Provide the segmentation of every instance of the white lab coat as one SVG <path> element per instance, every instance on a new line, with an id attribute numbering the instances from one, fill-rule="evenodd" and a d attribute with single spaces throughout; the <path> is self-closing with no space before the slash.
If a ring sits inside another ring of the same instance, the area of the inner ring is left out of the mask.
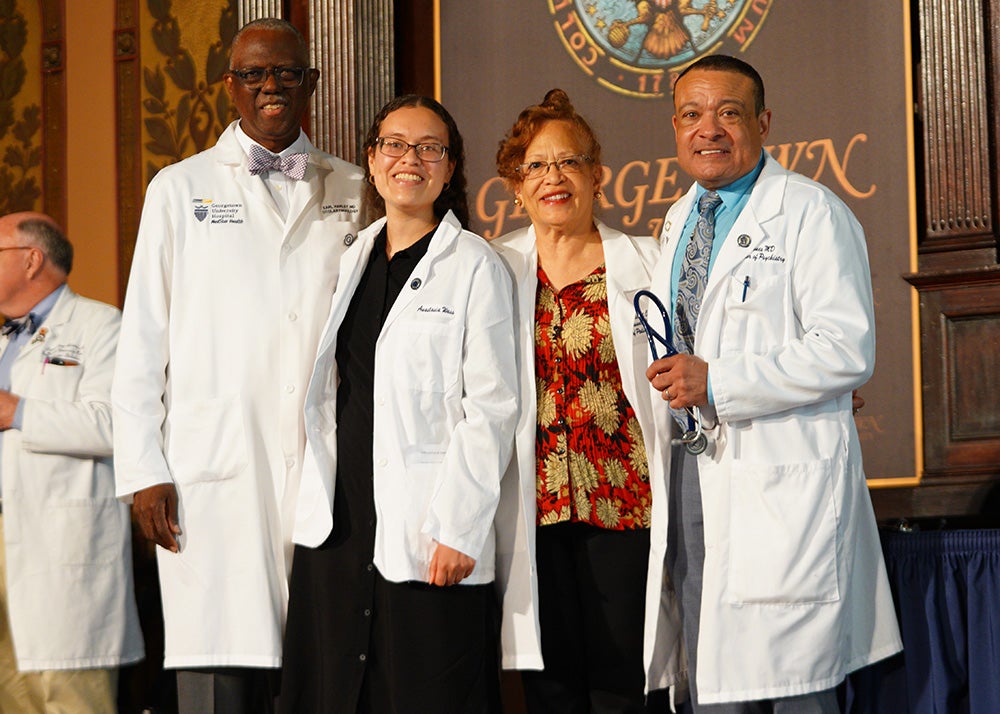
<path id="1" fill-rule="evenodd" d="M 718 253 L 708 281 L 695 336 L 695 353 L 707 361 L 716 408 L 703 411 L 706 423 L 719 420 L 698 463 L 704 513 L 705 559 L 696 689 L 703 704 L 790 696 L 832 688 L 852 671 L 899 651 L 901 644 L 851 410 L 852 390 L 867 382 L 874 365 L 874 315 L 864 231 L 846 206 L 829 189 L 781 167 L 770 155 L 746 205 Z M 695 196 L 694 186 L 666 215 L 663 254 L 655 271 L 654 292 L 669 296 L 670 267 Z M 650 463 L 654 473 L 668 472 L 669 438 L 673 423 L 664 401 L 655 395 L 657 458 Z"/>
<path id="2" fill-rule="evenodd" d="M 164 610 L 166 667 L 279 666 L 292 551 L 291 530 L 305 440 L 302 405 L 322 327 L 336 284 L 338 258 L 357 230 L 361 169 L 309 147 L 305 192 L 292 190 L 287 218 L 283 221 L 261 177 L 251 175 L 231 124 L 214 147 L 161 171 L 148 187 L 125 305 L 113 391 L 117 488 L 120 498 L 156 484 L 174 482 L 179 496 L 180 554 L 157 549 Z"/>
<path id="3" fill-rule="evenodd" d="M 494 519 L 501 479 L 513 449 L 513 428 L 517 418 L 516 373 L 510 280 L 502 264 L 483 239 L 463 229 L 450 211 L 439 225 L 429 245 L 388 314 L 377 341 L 374 374 L 374 498 L 377 519 L 374 562 L 382 576 L 391 581 L 426 580 L 435 540 L 476 559 L 475 570 L 462 584 L 485 584 L 494 580 Z M 295 541 L 312 548 L 324 542 L 331 529 L 336 461 L 337 333 L 368 262 L 376 236 L 386 221 L 383 217 L 364 230 L 341 260 L 339 284 L 324 332 L 306 400 L 305 413 L 309 441 L 296 520 Z"/>
<path id="4" fill-rule="evenodd" d="M 8 592 L 8 612 L 18 667 L 20 671 L 107 668 L 140 660 L 143 656 L 143 643 L 134 599 L 129 508 L 115 498 L 112 464 L 112 429 L 110 389 L 120 318 L 117 308 L 77 296 L 66 286 L 40 329 L 22 346 L 11 368 L 11 391 L 23 399 L 22 428 L 4 431 L 2 460 L 3 516 Z M 55 357 L 73 361 L 78 365 L 59 365 L 45 362 Z M 3 350 L 9 338 L 0 337 Z"/>
<path id="5" fill-rule="evenodd" d="M 535 447 L 537 403 L 535 371 L 535 314 L 537 283 L 537 253 L 533 226 L 504 235 L 491 242 L 509 267 L 515 283 L 515 307 L 517 319 L 521 409 L 516 435 L 515 456 L 503 481 L 503 492 L 497 516 L 498 546 L 498 583 L 503 605 L 501 638 L 503 667 L 510 669 L 542 669 L 535 555 L 537 476 Z M 651 359 L 646 336 L 634 312 L 633 299 L 636 292 L 649 287 L 654 262 L 660 252 L 653 238 L 628 236 L 598 222 L 605 258 L 607 293 L 612 335 L 625 394 L 635 412 L 648 445 L 654 428 L 650 392 L 644 373 Z M 663 574 L 663 557 L 667 533 L 651 531 L 652 541 L 647 583 L 646 640 L 647 689 L 663 688 L 676 681 L 680 654 L 676 628 L 672 629 L 673 637 L 654 635 L 668 622 L 676 623 L 676 603 Z M 666 476 L 661 472 L 651 482 L 653 515 L 666 509 Z"/>

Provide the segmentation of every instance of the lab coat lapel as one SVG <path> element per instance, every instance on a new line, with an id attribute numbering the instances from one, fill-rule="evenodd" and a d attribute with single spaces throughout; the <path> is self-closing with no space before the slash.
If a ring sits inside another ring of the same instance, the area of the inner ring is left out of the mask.
<path id="1" fill-rule="evenodd" d="M 438 256 L 449 246 L 453 243 L 461 229 L 450 210 L 441 221 L 432 237 L 426 253 L 413 270 L 407 283 L 397 297 L 384 322 L 381 334 L 384 335 L 390 326 L 409 305 L 422 293 L 422 289 L 429 278 Z"/>
<path id="2" fill-rule="evenodd" d="M 767 223 L 778 215 L 785 186 L 785 177 L 779 165 L 769 156 L 764 168 L 753 188 L 749 199 L 720 248 L 711 270 L 703 302 L 712 300 L 719 289 L 726 284 L 730 275 L 742 261 L 747 260 L 767 236 Z"/>
<path id="3" fill-rule="evenodd" d="M 536 236 L 532 225 L 515 240 L 508 243 L 509 249 L 503 252 L 511 271 L 516 300 L 515 310 L 518 317 L 519 335 L 519 345 L 530 345 L 531 349 L 530 353 L 533 357 L 534 343 L 534 325 L 537 288 L 537 259 Z"/>
<path id="4" fill-rule="evenodd" d="M 371 255 L 375 238 L 386 221 L 382 218 L 361 231 L 354 243 L 340 256 L 337 284 L 332 300 L 328 316 L 317 351 L 318 356 L 322 356 L 335 345 L 335 338 Z"/>
<path id="5" fill-rule="evenodd" d="M 333 178 L 333 169 L 329 161 L 312 146 L 307 139 L 307 148 L 309 156 L 305 177 L 303 181 L 308 190 L 298 190 L 302 186 L 295 186 L 296 190 L 290 191 L 288 215 L 285 224 L 285 240 L 292 241 L 296 235 L 300 241 L 305 239 L 305 235 L 297 229 L 301 220 L 321 199 L 325 192 L 324 187 L 327 181 Z"/>
<path id="6" fill-rule="evenodd" d="M 637 366 L 648 363 L 643 353 L 641 361 L 637 360 L 636 347 L 633 330 L 636 319 L 633 300 L 635 293 L 649 285 L 650 276 L 634 247 L 626 236 L 598 223 L 604 249 L 607 295 L 612 336 L 616 350 L 624 391 L 634 404 L 637 391 Z M 645 347 L 644 339 L 639 345 Z"/>
<path id="7" fill-rule="evenodd" d="M 255 210 L 258 207 L 267 211 L 271 217 L 280 224 L 282 220 L 275 203 L 271 195 L 260 176 L 253 176 L 246 167 L 246 154 L 235 135 L 236 122 L 233 122 L 221 136 L 215 147 L 216 156 L 221 170 L 229 173 L 231 178 L 253 201 Z M 247 214 L 251 213 L 250 206 L 246 206 Z"/>
<path id="8" fill-rule="evenodd" d="M 73 301 L 75 296 L 67 285 L 59 297 L 42 326 L 36 329 L 31 339 L 20 348 L 12 367 L 12 372 L 18 372 L 27 365 L 36 364 L 41 362 L 40 354 L 46 345 L 57 339 L 62 325 L 66 323 L 73 310 Z"/>

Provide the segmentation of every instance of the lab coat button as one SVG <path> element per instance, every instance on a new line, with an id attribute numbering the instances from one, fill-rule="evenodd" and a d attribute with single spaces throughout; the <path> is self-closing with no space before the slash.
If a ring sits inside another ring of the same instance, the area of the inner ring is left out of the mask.
<path id="1" fill-rule="evenodd" d="M 421 286 L 422 282 L 420 278 L 415 278 L 411 281 L 410 285 L 411 289 L 416 290 Z"/>
<path id="2" fill-rule="evenodd" d="M 288 315 L 288 320 L 293 322 L 297 320 L 297 313 L 291 311 Z"/>
<path id="3" fill-rule="evenodd" d="M 740 234 L 737 239 L 738 246 L 745 248 L 750 245 L 751 239 L 749 235 L 745 234 Z"/>
<path id="4" fill-rule="evenodd" d="M 285 389 L 286 393 L 290 394 L 294 393 L 295 389 L 295 386 L 291 384 L 287 385 Z"/>
<path id="5" fill-rule="evenodd" d="M 344 239 L 344 246 L 351 246 L 356 238 L 354 234 L 348 232 Z"/>
<path id="6" fill-rule="evenodd" d="M 285 463 L 287 468 L 292 468 L 295 464 L 295 459 L 293 458 L 288 458 Z"/>
<path id="7" fill-rule="evenodd" d="M 387 464 L 387 459 L 383 458 L 380 458 L 377 463 L 381 467 L 385 467 Z"/>

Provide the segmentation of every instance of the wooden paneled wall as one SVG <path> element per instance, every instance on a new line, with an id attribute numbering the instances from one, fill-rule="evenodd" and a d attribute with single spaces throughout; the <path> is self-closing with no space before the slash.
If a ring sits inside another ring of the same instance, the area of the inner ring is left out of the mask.
<path id="1" fill-rule="evenodd" d="M 876 491 L 872 495 L 880 518 L 969 517 L 985 525 L 1000 525 L 1000 273 L 997 228 L 1000 210 L 1000 127 L 996 110 L 1000 95 L 1000 0 L 914 0 L 916 105 L 915 114 L 920 221 L 918 228 L 918 271 L 907 278 L 919 293 L 922 373 L 924 470 L 919 487 Z"/>

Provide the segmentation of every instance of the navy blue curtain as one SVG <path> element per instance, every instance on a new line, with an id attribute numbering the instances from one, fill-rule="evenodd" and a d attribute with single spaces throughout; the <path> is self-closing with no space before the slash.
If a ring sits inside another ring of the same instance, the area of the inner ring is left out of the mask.
<path id="1" fill-rule="evenodd" d="M 882 531 L 882 544 L 904 643 L 904 653 L 850 676 L 846 690 L 845 711 L 855 714 L 1000 714 L 1000 530 L 985 529 L 924 532 Z"/>

